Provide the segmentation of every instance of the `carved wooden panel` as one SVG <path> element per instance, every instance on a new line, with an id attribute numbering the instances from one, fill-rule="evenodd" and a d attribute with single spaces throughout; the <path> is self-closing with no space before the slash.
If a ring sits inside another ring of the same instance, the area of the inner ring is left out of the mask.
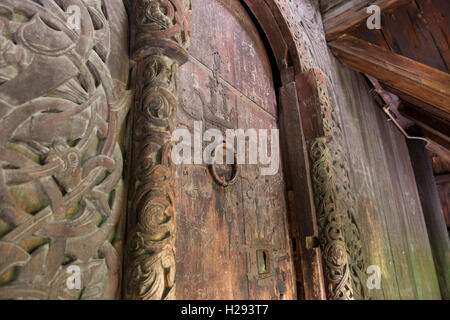
<path id="1" fill-rule="evenodd" d="M 176 267 L 177 299 L 292 299 L 296 297 L 287 227 L 284 182 L 281 166 L 279 173 L 273 176 L 260 176 L 260 165 L 239 165 L 239 174 L 235 184 L 226 188 L 216 183 L 206 164 L 179 165 L 176 172 L 177 195 L 176 200 L 177 214 Z M 194 134 L 194 121 L 202 121 L 204 130 L 212 128 L 219 129 L 225 137 L 225 129 L 269 129 L 278 127 L 276 99 L 269 60 L 262 41 L 252 21 L 239 1 L 192 0 L 193 15 L 190 60 L 179 71 L 179 108 L 177 113 L 178 127 L 188 128 Z M 231 174 L 231 168 L 223 168 L 225 174 Z"/>
<path id="2" fill-rule="evenodd" d="M 134 71 L 135 99 L 130 123 L 132 131 L 130 135 L 131 149 L 129 156 L 130 167 L 128 177 L 130 188 L 128 203 L 126 252 L 125 259 L 124 297 L 128 299 L 145 300 L 175 299 L 176 290 L 175 277 L 175 231 L 176 219 L 174 179 L 175 165 L 171 158 L 171 134 L 176 127 L 176 112 L 178 105 L 176 80 L 178 67 L 187 60 L 187 49 L 189 45 L 191 0 L 140 0 L 138 1 L 127 1 L 131 23 L 131 55 L 136 63 Z"/>
<path id="3" fill-rule="evenodd" d="M 122 156 L 120 131 L 127 112 L 129 97 L 126 90 L 128 72 L 126 12 L 121 0 L 56 0 L 1 0 L 0 5 L 0 260 L 0 298 L 53 299 L 110 299 L 117 298 L 121 273 L 121 246 L 124 205 L 124 185 L 122 179 Z M 80 268 L 81 288 L 67 286 L 67 280 L 73 273 L 68 273 L 74 265 Z M 79 13 L 79 29 L 73 15 L 69 14 L 70 5 Z"/>

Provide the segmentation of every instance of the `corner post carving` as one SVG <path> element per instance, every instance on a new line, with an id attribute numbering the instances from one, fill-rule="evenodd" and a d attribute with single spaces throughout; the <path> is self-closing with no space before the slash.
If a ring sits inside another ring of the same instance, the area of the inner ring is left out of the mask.
<path id="1" fill-rule="evenodd" d="M 175 234 L 174 179 L 175 167 L 171 159 L 171 134 L 176 128 L 177 91 L 176 78 L 178 67 L 187 61 L 190 30 L 191 0 L 128 0 L 127 4 L 131 22 L 131 58 L 135 61 L 134 80 L 136 93 L 132 117 L 131 152 L 129 175 L 130 192 L 129 196 L 126 251 L 125 255 L 124 298 L 138 300 L 175 299 Z"/>
<path id="2" fill-rule="evenodd" d="M 345 152 L 343 135 L 329 101 L 329 97 L 324 74 L 320 69 L 313 68 L 307 72 L 298 76 L 296 80 L 299 94 L 299 100 L 305 114 L 313 114 L 312 119 L 318 120 L 305 125 L 309 154 L 311 161 L 311 174 L 316 212 L 319 230 L 319 238 L 323 261 L 328 300 L 350 300 L 367 298 L 364 291 L 365 269 L 365 263 L 360 234 L 354 217 L 355 213 L 355 206 L 354 191 L 350 181 L 348 160 Z"/>

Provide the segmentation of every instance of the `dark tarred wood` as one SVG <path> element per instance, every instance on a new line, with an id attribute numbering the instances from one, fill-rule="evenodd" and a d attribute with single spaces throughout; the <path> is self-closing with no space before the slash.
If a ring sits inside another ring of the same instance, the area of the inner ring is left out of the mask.
<path id="1" fill-rule="evenodd" d="M 438 191 L 444 216 L 446 221 L 447 228 L 450 232 L 450 161 L 434 153 L 431 158 L 433 170 Z"/>
<path id="2" fill-rule="evenodd" d="M 353 180 L 356 187 L 355 193 L 357 206 L 356 215 L 364 246 L 367 264 L 380 266 L 382 275 L 381 290 L 371 290 L 370 294 L 372 299 L 440 299 L 440 293 L 427 232 L 410 158 L 404 137 L 394 125 L 379 108 L 369 93 L 369 88 L 360 75 L 336 62 L 336 71 L 339 75 L 339 81 L 333 87 L 339 103 L 336 107 L 339 112 L 346 142 L 348 146 Z"/>
<path id="3" fill-rule="evenodd" d="M 284 181 L 281 166 L 279 174 L 272 176 L 260 176 L 259 165 L 242 165 L 236 184 L 225 189 L 216 183 L 206 165 L 180 165 L 177 169 L 177 274 L 177 299 L 296 299 L 295 280 L 290 246 Z M 193 0 L 193 25 L 190 61 L 180 69 L 178 81 L 179 87 L 180 104 L 177 116 L 179 127 L 193 128 L 194 121 L 203 121 L 206 128 L 216 128 L 224 132 L 227 128 L 256 129 L 277 128 L 277 109 L 270 64 L 263 44 L 254 25 L 239 1 Z M 259 275 L 257 260 L 260 250 L 265 250 L 269 268 L 269 274 Z"/>
<path id="4" fill-rule="evenodd" d="M 349 32 L 363 22 L 371 15 L 367 13 L 367 8 L 371 5 L 378 5 L 382 11 L 400 6 L 412 1 L 414 0 L 351 0 L 340 3 L 335 3 L 333 7 L 327 10 L 327 8 L 323 8 L 323 19 L 326 35 L 326 39 L 330 41 L 335 39 L 341 35 Z M 327 2 L 326 0 L 321 2 Z"/>

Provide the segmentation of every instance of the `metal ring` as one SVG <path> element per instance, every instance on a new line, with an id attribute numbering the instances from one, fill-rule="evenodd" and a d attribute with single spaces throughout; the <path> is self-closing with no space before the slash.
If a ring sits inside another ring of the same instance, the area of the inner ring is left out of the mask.
<path id="1" fill-rule="evenodd" d="M 210 164 L 211 172 L 211 173 L 216 183 L 225 188 L 234 185 L 237 181 L 240 171 L 240 169 L 237 163 L 237 154 L 235 150 L 233 149 L 228 147 L 226 142 L 224 141 L 222 144 L 217 146 L 216 148 L 214 160 L 215 160 L 217 156 L 217 152 L 216 152 L 219 147 L 221 147 L 225 146 L 226 149 L 233 150 L 234 154 L 233 173 L 231 179 L 229 180 L 222 178 L 217 174 L 217 170 L 216 165 L 214 162 L 211 166 Z"/>

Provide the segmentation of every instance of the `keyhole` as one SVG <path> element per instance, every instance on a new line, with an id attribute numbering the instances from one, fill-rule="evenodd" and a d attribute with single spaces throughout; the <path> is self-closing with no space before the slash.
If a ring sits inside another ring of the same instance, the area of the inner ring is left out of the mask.
<path id="1" fill-rule="evenodd" d="M 270 272 L 270 269 L 269 256 L 266 250 L 257 250 L 257 256 L 258 268 L 259 274 L 266 274 Z"/>

